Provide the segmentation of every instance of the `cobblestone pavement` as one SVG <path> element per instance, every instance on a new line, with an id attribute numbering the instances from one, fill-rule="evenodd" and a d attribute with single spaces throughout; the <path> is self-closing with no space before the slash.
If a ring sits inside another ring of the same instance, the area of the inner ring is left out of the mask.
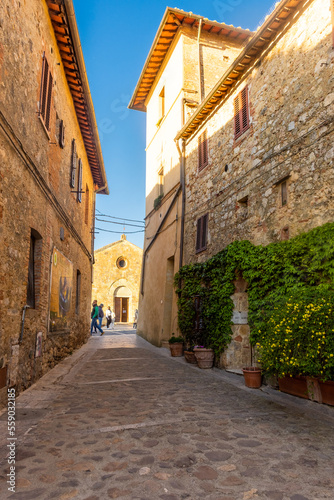
<path id="1" fill-rule="evenodd" d="M 171 358 L 168 350 L 156 348 L 136 336 L 131 327 L 119 327 L 101 337 L 92 337 L 86 345 L 65 360 L 24 393 L 17 398 L 16 493 L 7 491 L 6 413 L 2 414 L 0 421 L 1 470 L 0 499 L 30 500 L 47 499 L 76 499 L 95 500 L 114 499 L 163 500 L 196 499 L 221 500 L 321 500 L 334 498 L 334 446 L 333 437 L 334 409 L 288 396 L 269 389 L 253 390 L 245 388 L 241 377 L 217 370 L 201 370 L 185 363 L 184 358 Z"/>

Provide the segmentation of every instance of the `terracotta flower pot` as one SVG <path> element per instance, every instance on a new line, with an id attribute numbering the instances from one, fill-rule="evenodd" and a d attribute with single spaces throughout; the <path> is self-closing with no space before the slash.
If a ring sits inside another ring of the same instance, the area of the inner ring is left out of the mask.
<path id="1" fill-rule="evenodd" d="M 300 376 L 295 376 L 293 377 L 287 376 L 278 379 L 279 387 L 279 391 L 283 392 L 303 398 L 308 399 L 309 397 L 306 377 Z"/>
<path id="2" fill-rule="evenodd" d="M 244 367 L 243 370 L 245 385 L 250 388 L 260 388 L 262 384 L 262 376 L 261 369 L 257 367 Z"/>
<path id="3" fill-rule="evenodd" d="M 214 352 L 212 349 L 200 348 L 194 348 L 194 351 L 197 362 L 199 368 L 204 369 L 208 369 L 213 367 L 214 357 Z"/>
<path id="4" fill-rule="evenodd" d="M 334 406 L 334 381 L 324 381 L 326 382 L 319 381 L 319 384 L 322 397 L 322 402 L 329 405 Z"/>
<path id="5" fill-rule="evenodd" d="M 194 352 L 190 351 L 184 351 L 184 355 L 187 362 L 191 364 L 197 364 L 197 362 L 196 357 Z"/>
<path id="6" fill-rule="evenodd" d="M 181 357 L 183 354 L 183 343 L 170 343 L 169 345 L 172 357 Z"/>

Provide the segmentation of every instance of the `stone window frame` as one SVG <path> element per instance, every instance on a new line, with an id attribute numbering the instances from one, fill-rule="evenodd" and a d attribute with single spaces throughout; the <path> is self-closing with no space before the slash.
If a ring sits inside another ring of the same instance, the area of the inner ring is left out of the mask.
<path id="1" fill-rule="evenodd" d="M 28 306 L 32 309 L 38 309 L 40 300 L 41 290 L 42 259 L 43 243 L 43 238 L 35 229 L 31 228 L 30 235 L 28 266 L 27 293 L 26 302 Z"/>
<path id="2" fill-rule="evenodd" d="M 289 182 L 288 182 L 291 176 L 290 172 L 289 174 L 283 177 L 278 181 L 274 184 L 274 188 L 278 188 L 278 204 L 280 208 L 288 207 L 289 203 Z"/>
<path id="3" fill-rule="evenodd" d="M 248 218 L 249 210 L 249 196 L 247 195 L 237 201 L 239 211 L 243 219 L 247 219 Z"/>
<path id="4" fill-rule="evenodd" d="M 125 270 L 128 266 L 128 260 L 123 256 L 121 256 L 117 258 L 116 262 L 116 266 L 121 270 Z M 123 265 L 122 267 L 120 264 L 123 260 L 125 263 L 124 267 Z"/>

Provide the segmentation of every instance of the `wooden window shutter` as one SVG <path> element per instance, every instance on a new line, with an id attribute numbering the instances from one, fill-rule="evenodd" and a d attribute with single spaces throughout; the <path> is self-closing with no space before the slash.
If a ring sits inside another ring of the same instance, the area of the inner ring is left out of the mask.
<path id="1" fill-rule="evenodd" d="M 47 130 L 50 130 L 51 103 L 52 91 L 53 79 L 49 67 L 49 65 L 44 52 L 43 59 L 43 63 L 42 76 L 40 96 L 39 111 L 39 115 L 42 119 Z"/>
<path id="2" fill-rule="evenodd" d="M 196 252 L 199 252 L 201 248 L 201 232 L 202 222 L 202 218 L 199 218 L 197 221 L 197 226 L 196 243 Z"/>
<path id="3" fill-rule="evenodd" d="M 82 198 L 82 161 L 83 160 L 79 159 L 78 166 L 78 188 L 77 199 L 81 204 Z"/>
<path id="4" fill-rule="evenodd" d="M 76 165 L 77 167 L 77 157 L 76 142 L 74 138 L 72 141 L 72 149 L 71 166 L 70 185 L 71 189 L 75 187 Z"/>
<path id="5" fill-rule="evenodd" d="M 248 89 L 247 85 L 237 96 L 234 100 L 234 123 L 235 139 L 241 136 L 249 127 L 249 112 Z"/>
<path id="6" fill-rule="evenodd" d="M 201 240 L 201 249 L 205 249 L 207 244 L 207 228 L 208 214 L 207 214 L 202 217 Z"/>
<path id="7" fill-rule="evenodd" d="M 53 79 L 51 73 L 49 72 L 48 92 L 47 93 L 46 113 L 45 118 L 45 123 L 47 130 L 50 130 L 50 123 L 51 107 L 51 103 L 52 89 Z"/>
<path id="8" fill-rule="evenodd" d="M 288 199 L 287 183 L 285 180 L 281 185 L 281 205 L 283 206 L 287 205 Z"/>
<path id="9" fill-rule="evenodd" d="M 63 120 L 60 120 L 59 125 L 59 144 L 61 148 L 64 148 L 65 144 L 65 129 Z"/>
<path id="10" fill-rule="evenodd" d="M 205 130 L 198 139 L 198 168 L 199 172 L 205 168 L 208 164 L 208 146 L 207 131 Z"/>
<path id="11" fill-rule="evenodd" d="M 207 234 L 208 218 L 208 214 L 203 215 L 205 216 L 200 217 L 197 221 L 196 245 L 196 251 L 197 253 L 202 251 L 206 249 L 207 245 Z"/>

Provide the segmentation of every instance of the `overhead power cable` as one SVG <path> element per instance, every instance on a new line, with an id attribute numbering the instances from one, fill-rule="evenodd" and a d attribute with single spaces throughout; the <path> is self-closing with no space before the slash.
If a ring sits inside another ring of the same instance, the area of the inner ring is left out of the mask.
<path id="1" fill-rule="evenodd" d="M 122 231 L 113 231 L 100 228 L 96 227 L 95 229 L 97 229 L 97 230 L 106 232 L 116 234 L 122 234 Z M 146 232 L 143 230 L 139 230 L 141 231 L 127 231 L 126 234 L 133 234 L 137 233 Z"/>
<path id="2" fill-rule="evenodd" d="M 97 208 L 96 211 L 97 212 L 99 213 L 99 216 L 106 217 L 122 221 L 137 222 L 143 224 L 145 224 L 145 221 L 141 220 L 136 220 L 124 218 L 121 218 L 104 214 L 100 211 Z"/>
<path id="3" fill-rule="evenodd" d="M 95 220 L 100 222 L 109 223 L 125 226 L 140 227 L 143 229 L 145 228 L 142 226 L 137 225 L 123 222 L 124 223 L 114 221 L 104 220 L 97 217 L 95 217 Z"/>

